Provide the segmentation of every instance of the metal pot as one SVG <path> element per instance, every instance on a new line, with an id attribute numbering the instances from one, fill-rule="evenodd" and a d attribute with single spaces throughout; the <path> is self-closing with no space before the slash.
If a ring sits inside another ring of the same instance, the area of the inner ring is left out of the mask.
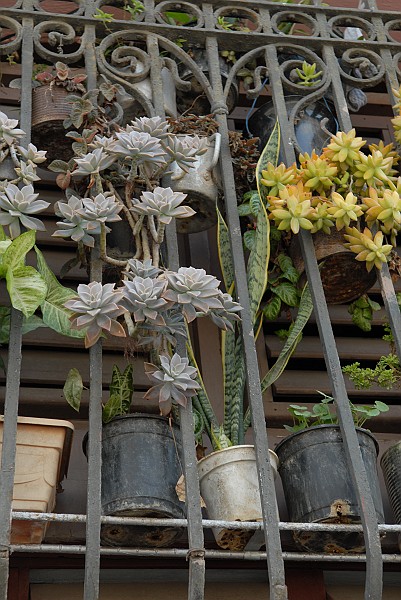
<path id="1" fill-rule="evenodd" d="M 208 517 L 213 520 L 236 521 L 262 521 L 262 513 L 255 451 L 253 445 L 234 446 L 212 453 L 199 461 L 198 467 L 201 495 L 205 502 Z M 214 528 L 213 532 L 217 543 L 221 548 L 232 550 L 242 550 L 246 545 L 254 533 L 253 531 L 228 529 L 224 528 Z M 278 461 L 277 455 L 273 451 L 269 450 L 270 463 L 275 476 L 277 475 Z"/>
<path id="2" fill-rule="evenodd" d="M 282 481 L 290 522 L 309 523 L 313 522 L 351 524 L 361 522 L 359 505 L 346 458 L 341 432 L 338 426 L 322 425 L 303 430 L 289 436 L 279 443 L 275 449 L 280 461 L 279 471 Z M 303 551 L 335 553 L 364 552 L 363 533 L 299 531 L 294 533 L 294 540 Z M 378 444 L 368 430 L 357 428 L 357 436 L 379 523 L 384 523 L 384 513 L 381 496 L 376 463 L 378 451 Z"/>
<path id="3" fill-rule="evenodd" d="M 208 148 L 206 153 L 198 157 L 188 173 L 183 172 L 175 161 L 170 168 L 170 174 L 166 176 L 165 185 L 175 191 L 187 194 L 184 204 L 191 206 L 197 213 L 191 217 L 175 220 L 178 233 L 192 233 L 204 231 L 215 225 L 217 221 L 216 208 L 216 203 L 218 195 L 218 183 L 220 176 L 216 169 L 219 157 L 221 144 L 221 136 L 218 132 L 208 138 L 207 143 Z"/>
<path id="4" fill-rule="evenodd" d="M 380 463 L 382 469 L 391 507 L 394 514 L 396 523 L 401 525 L 401 442 L 399 442 L 388 449 L 383 455 Z M 401 533 L 398 537 L 398 543 L 401 552 Z"/>

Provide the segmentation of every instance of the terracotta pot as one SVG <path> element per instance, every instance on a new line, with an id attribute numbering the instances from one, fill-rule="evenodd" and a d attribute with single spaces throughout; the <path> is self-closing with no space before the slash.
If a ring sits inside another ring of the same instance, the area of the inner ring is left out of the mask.
<path id="1" fill-rule="evenodd" d="M 63 160 L 67 162 L 72 158 L 73 154 L 72 147 L 72 140 L 65 137 L 66 131 L 63 125 L 63 120 L 70 115 L 71 107 L 70 103 L 65 100 L 69 92 L 65 88 L 57 86 L 43 85 L 33 89 L 32 96 L 32 142 L 38 149 L 47 151 L 47 164 L 56 159 Z"/>
<path id="2" fill-rule="evenodd" d="M 70 422 L 61 420 L 18 417 L 15 473 L 12 505 L 12 509 L 16 511 L 43 512 L 52 512 L 55 506 L 57 488 L 67 472 L 74 427 Z M 45 535 L 47 523 L 36 521 L 19 521 L 12 522 L 11 544 L 28 544 L 41 543 Z M 3 416 L 0 416 L 0 456 L 2 447 L 3 431 Z"/>
<path id="3" fill-rule="evenodd" d="M 323 287 L 328 304 L 341 304 L 348 303 L 358 298 L 369 290 L 374 284 L 376 280 L 376 270 L 367 271 L 365 262 L 357 261 L 354 253 L 344 247 L 344 241 L 343 232 L 332 229 L 330 236 L 322 232 L 312 234 L 317 261 L 322 264 L 320 271 Z M 299 283 L 302 287 L 306 281 L 305 267 L 300 247 L 298 236 L 293 236 L 290 247 L 290 255 L 296 268 L 301 274 Z"/>

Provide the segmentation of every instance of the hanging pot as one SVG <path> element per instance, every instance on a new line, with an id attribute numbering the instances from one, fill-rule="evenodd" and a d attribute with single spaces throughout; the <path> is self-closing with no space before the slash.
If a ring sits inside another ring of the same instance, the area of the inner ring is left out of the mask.
<path id="1" fill-rule="evenodd" d="M 179 67 L 180 78 L 184 81 L 189 81 L 192 88 L 188 91 L 178 91 L 177 96 L 177 105 L 180 113 L 188 112 L 198 115 L 206 115 L 211 113 L 211 108 L 210 103 L 206 96 L 203 88 L 200 84 L 192 70 L 186 64 L 181 64 Z M 205 50 L 200 49 L 192 49 L 193 59 L 206 76 L 209 77 L 209 68 Z M 230 87 L 226 101 L 228 112 L 231 113 L 237 104 L 239 95 L 239 91 L 237 83 L 234 80 Z M 219 57 L 219 64 L 222 82 L 224 88 L 230 71 L 230 67 L 223 57 Z"/>
<path id="2" fill-rule="evenodd" d="M 190 206 L 197 213 L 190 217 L 175 220 L 178 233 L 195 233 L 207 230 L 214 226 L 217 222 L 216 205 L 218 194 L 218 183 L 220 176 L 216 169 L 220 152 L 221 136 L 218 132 L 207 138 L 207 152 L 197 158 L 190 171 L 186 174 L 174 161 L 169 169 L 170 173 L 165 178 L 165 187 L 170 187 L 175 191 L 187 194 L 184 204 Z"/>
<path id="3" fill-rule="evenodd" d="M 361 517 L 356 494 L 348 466 L 339 426 L 323 425 L 306 429 L 289 436 L 279 443 L 275 450 L 280 462 L 279 469 L 290 522 L 309 523 L 313 522 L 346 524 L 361 523 Z M 299 531 L 294 533 L 294 539 L 298 547 L 304 551 L 335 553 L 356 553 L 364 552 L 364 541 L 362 533 Z M 376 464 L 378 444 L 368 430 L 357 428 L 357 436 L 373 499 L 378 523 L 384 523 L 384 515 Z"/>
<path id="4" fill-rule="evenodd" d="M 12 505 L 12 510 L 43 513 L 53 511 L 56 503 L 56 492 L 59 485 L 67 473 L 74 426 L 69 422 L 61 420 L 18 417 L 17 426 L 17 441 L 14 483 Z M 11 539 L 11 544 L 36 544 L 41 543 L 45 535 L 47 523 L 38 521 L 24 521 L 16 520 L 12 522 Z M 0 416 L 0 458 L 2 448 L 4 416 Z"/>
<path id="5" fill-rule="evenodd" d="M 330 235 L 318 232 L 312 236 L 317 260 L 321 264 L 320 273 L 327 304 L 343 304 L 348 303 L 358 298 L 368 291 L 374 284 L 376 280 L 376 270 L 367 271 L 365 262 L 355 260 L 355 254 L 344 247 L 343 232 L 332 229 Z M 302 288 L 306 281 L 305 267 L 298 236 L 292 236 L 289 252 L 295 267 L 301 275 L 299 283 Z"/>
<path id="6" fill-rule="evenodd" d="M 7 181 L 13 180 L 17 178 L 17 174 L 15 171 L 14 164 L 11 158 L 12 157 L 7 156 L 1 163 L 0 161 L 0 181 L 5 180 L 9 180 Z"/>
<path id="7" fill-rule="evenodd" d="M 32 142 L 38 149 L 47 151 L 47 161 L 45 165 L 57 159 L 68 162 L 73 156 L 72 143 L 70 139 L 65 137 L 66 132 L 62 122 L 71 114 L 71 105 L 66 99 L 69 93 L 66 88 L 54 85 L 42 85 L 33 89 L 32 94 Z"/>
<path id="8" fill-rule="evenodd" d="M 319 155 L 330 140 L 330 134 L 335 134 L 337 130 L 337 122 L 335 118 L 335 109 L 333 104 L 328 101 L 318 100 L 303 108 L 297 116 L 295 127 L 295 134 L 298 144 L 302 151 L 310 154 L 314 149 Z M 264 148 L 275 126 L 277 117 L 273 101 L 269 101 L 255 111 L 249 119 L 248 124 L 249 133 L 260 138 L 260 148 Z M 288 115 L 303 96 L 286 96 L 285 101 Z M 284 160 L 283 153 L 281 147 L 279 158 L 279 163 Z M 324 130 L 322 127 L 324 118 Z"/>
<path id="9" fill-rule="evenodd" d="M 182 445 L 180 431 L 176 424 L 170 425 L 168 419 L 155 415 L 134 413 L 113 419 L 103 426 L 102 449 L 102 510 L 104 515 L 163 518 L 185 518 L 185 505 L 178 500 L 175 487 L 182 473 Z M 163 547 L 173 544 L 182 534 L 182 528 L 172 527 L 144 527 L 120 525 L 113 525 L 102 526 L 101 538 L 104 544 L 114 546 Z M 83 447 L 86 455 L 87 437 Z"/>
<path id="10" fill-rule="evenodd" d="M 262 521 L 262 513 L 255 451 L 252 445 L 242 445 L 234 446 L 212 453 L 199 461 L 198 468 L 201 496 L 205 502 L 208 517 L 213 520 L 236 521 Z M 247 530 L 237 530 L 222 528 L 214 528 L 213 531 L 217 544 L 222 548 L 234 551 L 243 550 L 255 532 Z M 270 463 L 275 477 L 277 474 L 278 460 L 276 454 L 269 450 Z"/>
<path id="11" fill-rule="evenodd" d="M 381 467 L 382 469 L 391 507 L 395 517 L 395 521 L 397 524 L 401 524 L 401 442 L 398 442 L 397 444 L 389 448 L 383 455 L 381 461 Z M 401 552 L 401 533 L 398 537 L 398 543 Z"/>

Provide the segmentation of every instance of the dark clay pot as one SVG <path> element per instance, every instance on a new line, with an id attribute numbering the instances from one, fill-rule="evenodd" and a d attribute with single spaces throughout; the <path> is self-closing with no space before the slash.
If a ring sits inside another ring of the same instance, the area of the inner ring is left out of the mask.
<path id="1" fill-rule="evenodd" d="M 376 282 L 376 270 L 367 271 L 365 262 L 357 261 L 354 253 L 344 247 L 345 241 L 343 231 L 338 231 L 333 228 L 329 236 L 323 232 L 318 232 L 312 236 L 317 261 L 320 265 L 320 274 L 327 304 L 346 304 L 355 300 L 367 292 Z M 289 252 L 295 267 L 301 275 L 298 286 L 302 289 L 306 282 L 305 267 L 298 236 L 292 236 Z"/>
<path id="2" fill-rule="evenodd" d="M 394 514 L 396 523 L 401 525 L 401 441 L 387 450 L 383 455 L 381 461 L 381 466 L 383 473 L 387 491 L 389 496 L 390 504 Z M 398 539 L 399 546 L 401 551 L 401 534 L 399 534 Z"/>
<path id="3" fill-rule="evenodd" d="M 290 521 L 308 523 L 316 522 L 345 524 L 360 523 L 361 519 L 356 493 L 348 467 L 339 426 L 323 425 L 304 430 L 291 435 L 278 444 L 275 450 L 279 458 L 279 473 L 281 477 Z M 364 552 L 364 543 L 363 534 L 358 532 L 300 532 L 294 532 L 294 540 L 300 549 L 313 552 L 342 553 Z M 378 445 L 376 441 L 368 431 L 358 428 L 357 435 L 376 511 L 378 522 L 384 523 L 384 515 L 376 464 Z"/>
<path id="4" fill-rule="evenodd" d="M 102 510 L 104 515 L 164 518 L 185 518 L 185 504 L 178 500 L 175 487 L 182 473 L 182 447 L 180 431 L 177 425 L 169 423 L 168 419 L 155 415 L 135 413 L 116 418 L 103 426 L 102 451 Z M 181 536 L 183 529 L 175 527 L 143 527 L 110 524 L 102 527 L 101 537 L 103 544 L 115 546 L 142 546 L 164 547 L 172 544 Z M 86 454 L 86 444 L 83 450 Z"/>
<path id="5" fill-rule="evenodd" d="M 328 119 L 324 126 L 330 133 L 335 134 L 337 130 L 334 107 L 330 102 L 326 102 L 319 100 L 312 103 L 300 111 L 298 119 L 295 125 L 295 133 L 298 144 L 302 151 L 310 154 L 314 149 L 319 154 L 329 141 L 329 137 L 327 133 L 321 126 L 323 119 Z M 272 132 L 276 122 L 276 113 L 273 101 L 269 101 L 254 112 L 250 118 L 248 124 L 249 131 L 252 135 L 260 138 L 260 147 L 264 148 Z M 301 97 L 296 95 L 286 97 L 287 114 L 289 115 L 294 106 L 298 103 Z M 281 149 L 279 159 L 279 163 L 284 160 Z"/>

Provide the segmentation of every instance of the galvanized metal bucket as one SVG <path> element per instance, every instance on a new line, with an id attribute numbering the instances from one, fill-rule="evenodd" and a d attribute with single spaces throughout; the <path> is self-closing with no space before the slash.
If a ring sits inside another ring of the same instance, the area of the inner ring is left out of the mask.
<path id="1" fill-rule="evenodd" d="M 385 483 L 389 498 L 391 507 L 394 514 L 396 523 L 401 525 L 401 442 L 399 442 L 388 449 L 383 455 L 380 463 L 383 472 Z M 399 548 L 401 552 L 401 533 L 398 537 Z"/>
<path id="2" fill-rule="evenodd" d="M 207 152 L 199 156 L 188 173 L 183 172 L 175 161 L 169 168 L 170 173 L 166 177 L 166 187 L 171 187 L 174 191 L 185 193 L 187 197 L 183 204 L 188 205 L 197 213 L 191 217 L 175 220 L 178 233 L 197 233 L 209 229 L 217 223 L 216 205 L 218 189 L 219 174 L 216 167 L 219 159 L 221 143 L 221 136 L 218 132 L 207 138 Z"/>
<path id="3" fill-rule="evenodd" d="M 206 505 L 207 514 L 210 519 L 228 521 L 262 521 L 262 513 L 255 450 L 253 445 L 244 445 L 240 446 L 234 446 L 212 453 L 199 461 L 198 467 L 201 495 Z M 214 528 L 213 532 L 217 543 L 221 548 L 237 551 L 242 550 L 251 538 L 254 532 L 243 530 L 235 530 L 224 528 Z M 273 451 L 269 450 L 270 463 L 275 476 L 277 475 L 278 461 L 277 455 Z"/>

